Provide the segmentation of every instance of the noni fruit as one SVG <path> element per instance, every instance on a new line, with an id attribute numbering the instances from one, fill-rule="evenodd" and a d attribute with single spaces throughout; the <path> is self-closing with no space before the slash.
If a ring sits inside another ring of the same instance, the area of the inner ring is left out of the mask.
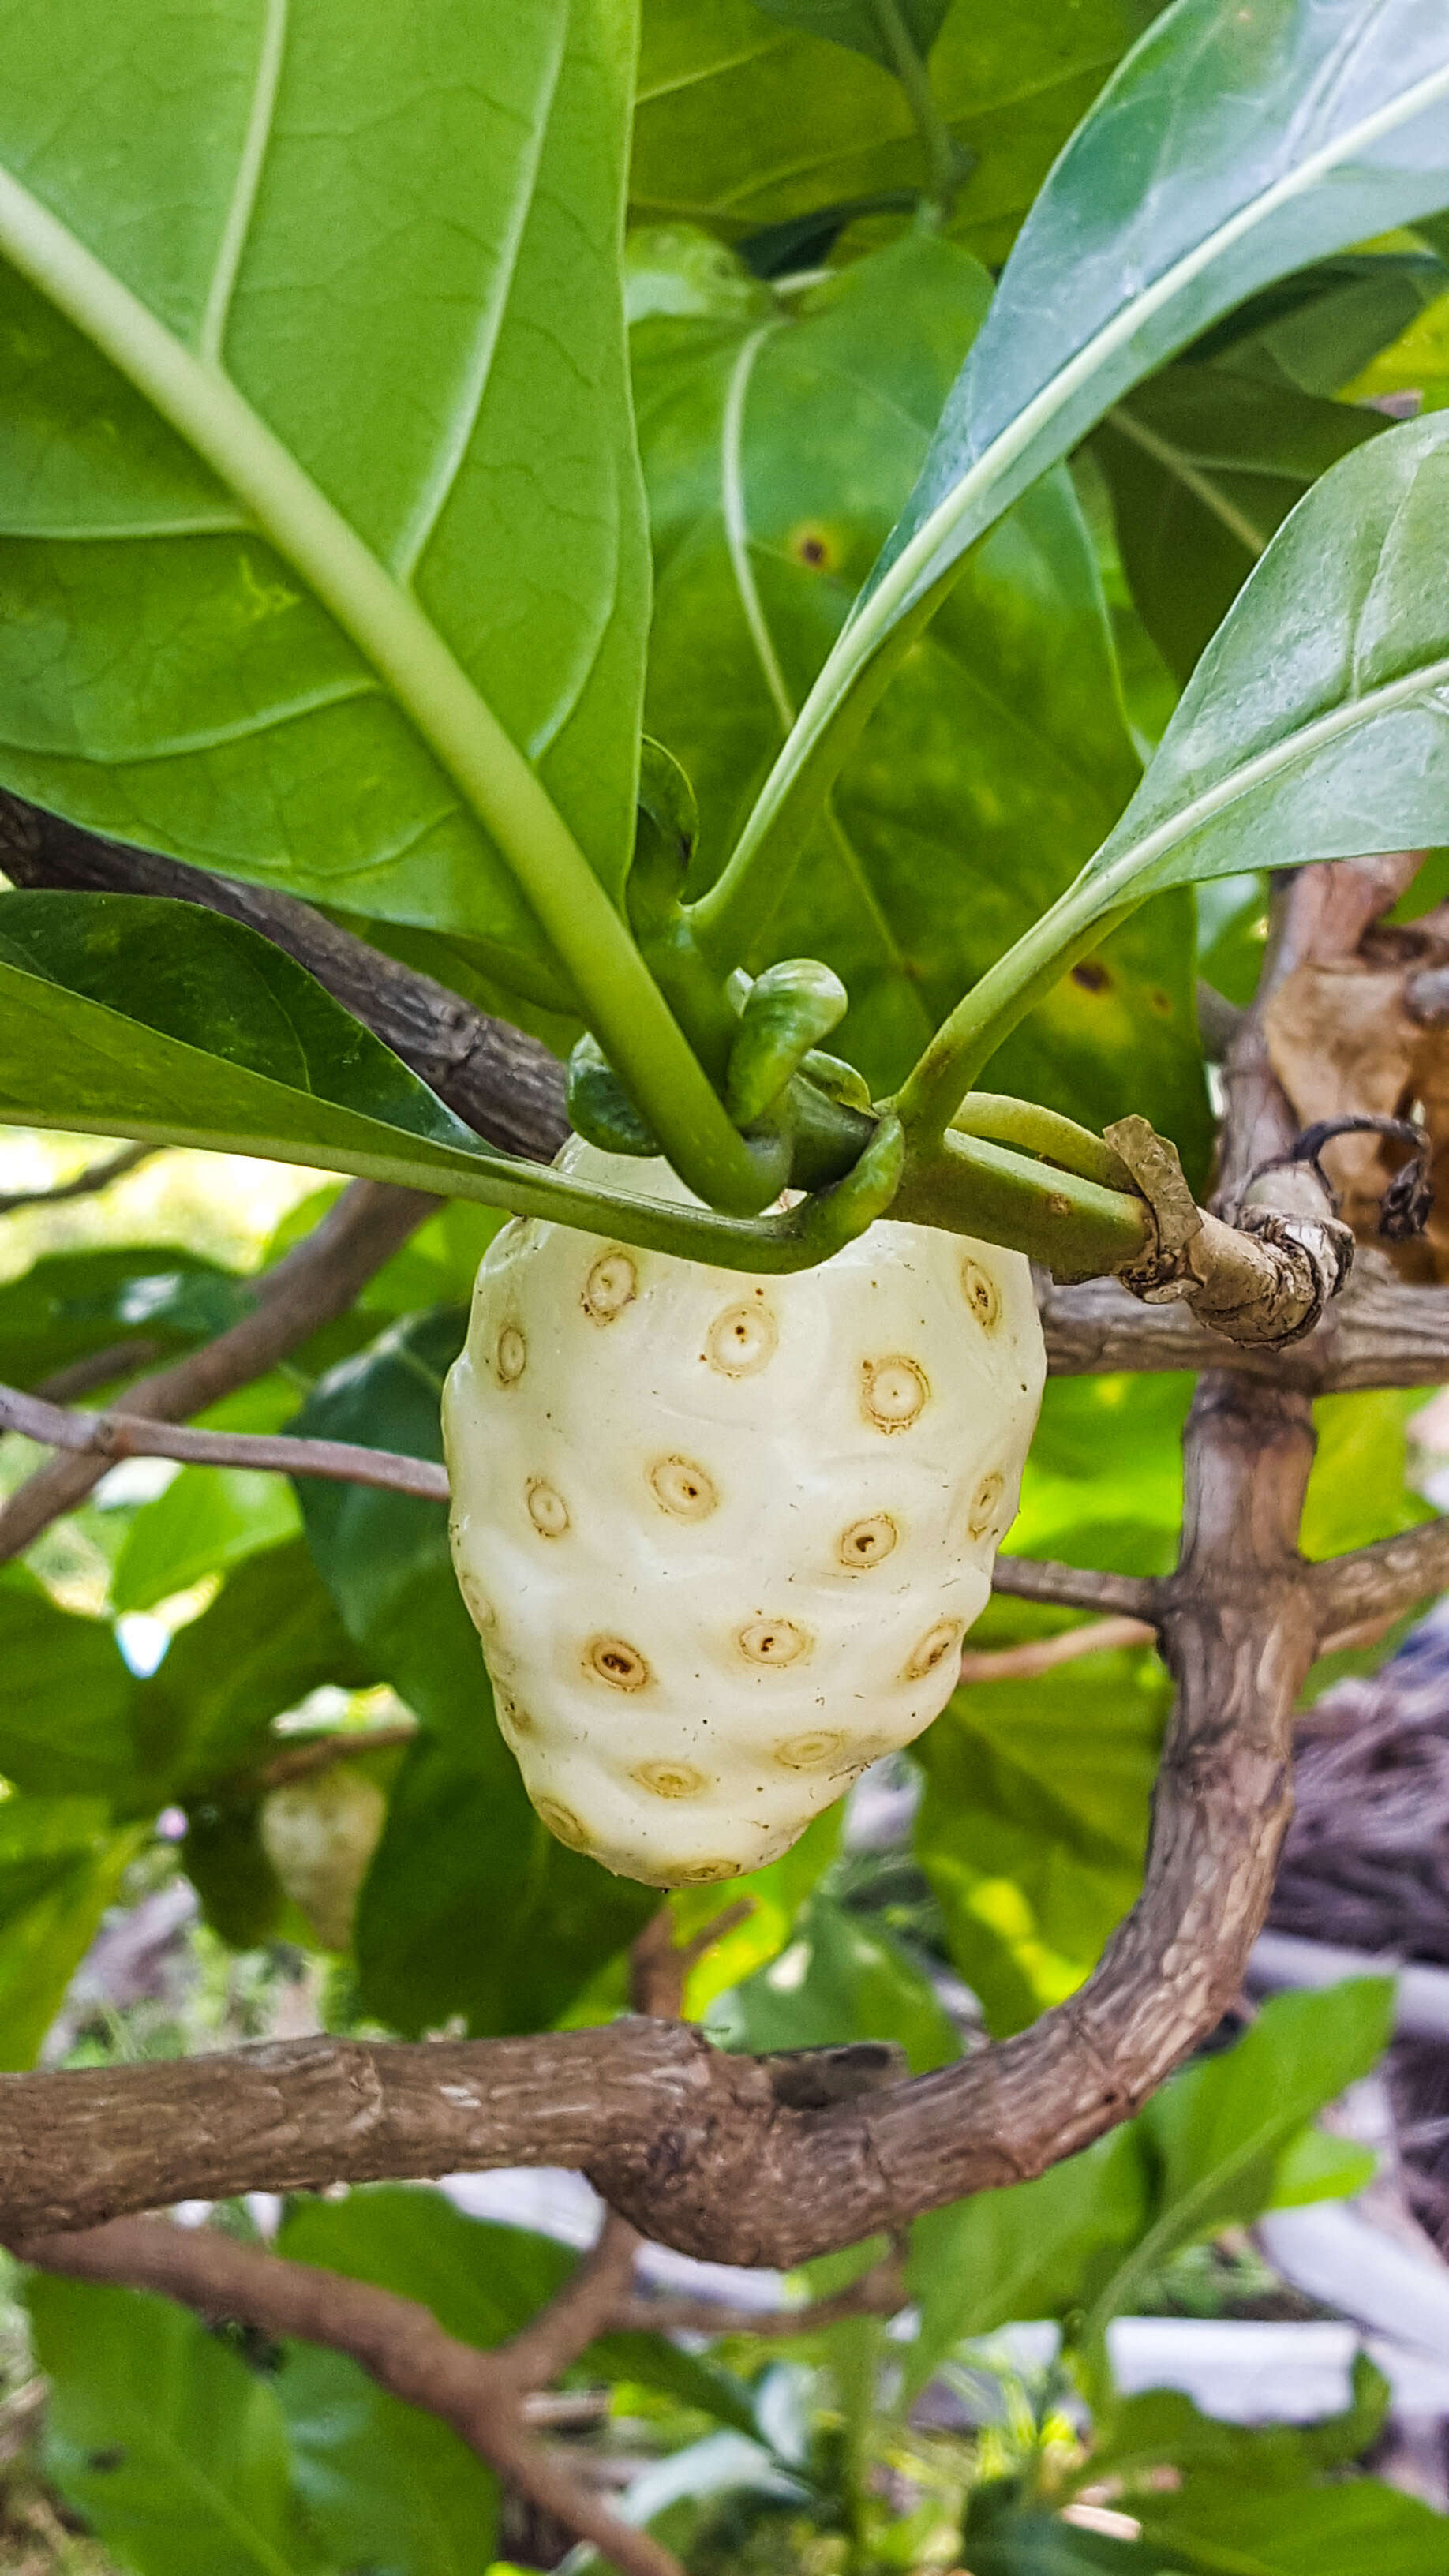
<path id="1" fill-rule="evenodd" d="M 988 1597 L 997 1545 L 1013 1516 L 1044 1377 L 1044 1350 L 1028 1265 L 1021 1256 L 943 1231 L 883 1221 L 817 1269 L 768 1279 L 696 1264 L 536 1220 L 513 1220 L 493 1242 L 479 1271 L 467 1343 L 448 1380 L 444 1406 L 455 1568 L 491 1674 L 499 1723 L 541 1819 L 560 1840 L 620 1873 L 660 1887 L 723 1880 L 774 1859 L 875 1758 L 910 1741 L 938 1714 L 955 1684 L 961 1640 Z M 581 1178 L 659 1198 L 689 1198 L 666 1164 L 619 1158 L 574 1139 L 560 1166 Z"/>
<path id="2" fill-rule="evenodd" d="M 350 1945 L 356 1900 L 382 1831 L 386 1813 L 386 1797 L 375 1781 L 354 1764 L 343 1763 L 273 1790 L 263 1803 L 260 1822 L 261 1841 L 283 1890 L 299 1907 L 324 1947 L 344 1952 Z"/>

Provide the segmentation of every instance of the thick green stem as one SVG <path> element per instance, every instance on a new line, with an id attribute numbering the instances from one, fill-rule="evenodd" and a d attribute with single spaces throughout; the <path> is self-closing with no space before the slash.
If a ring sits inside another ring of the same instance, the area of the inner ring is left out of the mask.
<path id="1" fill-rule="evenodd" d="M 1043 1263 L 1060 1279 L 1080 1279 L 1109 1273 L 1141 1255 L 1153 1237 L 1153 1221 L 1145 1202 L 1135 1194 L 1108 1188 L 1074 1173 L 1055 1170 L 984 1140 L 962 1136 L 948 1131 L 932 1155 L 910 1162 L 890 1210 L 891 1218 L 924 1224 L 1002 1244 Z"/>
<path id="2" fill-rule="evenodd" d="M 227 376 L 188 350 L 63 223 L 8 173 L 0 172 L 0 250 L 112 363 L 215 472 L 253 523 L 297 572 L 380 676 L 496 845 L 568 973 L 584 1015 L 684 1178 L 710 1202 L 741 1212 L 757 1210 L 773 1193 L 773 1183 L 732 1126 L 610 899 L 541 783 L 411 592 L 398 583 Z"/>
<path id="3" fill-rule="evenodd" d="M 1097 945 L 1137 907 L 1133 901 L 1104 910 L 1100 885 L 1080 878 L 974 986 L 930 1041 L 893 1104 L 914 1147 L 938 1137 L 953 1118 L 981 1071 L 1022 1018 L 1051 991 L 1073 963 Z"/>
<path id="4" fill-rule="evenodd" d="M 940 110 L 925 62 L 902 15 L 897 0 L 872 0 L 873 14 L 891 56 L 893 68 L 908 101 L 927 156 L 932 205 L 942 217 L 949 216 L 961 178 L 963 157 Z"/>
<path id="5" fill-rule="evenodd" d="M 1017 1147 L 1063 1169 L 1117 1190 L 1130 1186 L 1130 1177 L 1121 1161 L 1103 1139 L 1062 1114 L 1013 1096 L 972 1090 L 955 1113 L 949 1126 L 957 1133 Z"/>

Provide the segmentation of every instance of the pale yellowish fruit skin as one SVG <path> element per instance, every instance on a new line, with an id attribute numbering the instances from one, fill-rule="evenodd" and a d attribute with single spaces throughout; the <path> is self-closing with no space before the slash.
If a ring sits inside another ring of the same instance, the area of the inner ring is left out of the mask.
<path id="1" fill-rule="evenodd" d="M 282 1888 L 307 1918 L 323 1947 L 345 1952 L 350 1945 L 356 1901 L 385 1822 L 387 1800 L 381 1788 L 357 1766 L 342 1763 L 272 1791 L 262 1804 L 260 1823 L 261 1841 Z"/>
<path id="2" fill-rule="evenodd" d="M 537 1811 L 557 1837 L 618 1873 L 661 1887 L 724 1880 L 774 1859 L 877 1757 L 912 1740 L 941 1711 L 955 1684 L 961 1640 L 987 1600 L 998 1542 L 1014 1516 L 1046 1368 L 1029 1266 L 1019 1254 L 931 1229 L 881 1222 L 819 1269 L 761 1281 L 536 1221 L 513 1221 L 494 1240 L 478 1274 L 467 1343 L 448 1380 L 443 1407 L 456 1571 L 492 1677 L 498 1718 Z M 624 1160 L 574 1140 L 559 1166 L 588 1180 L 663 1199 L 689 1196 L 665 1164 Z"/>

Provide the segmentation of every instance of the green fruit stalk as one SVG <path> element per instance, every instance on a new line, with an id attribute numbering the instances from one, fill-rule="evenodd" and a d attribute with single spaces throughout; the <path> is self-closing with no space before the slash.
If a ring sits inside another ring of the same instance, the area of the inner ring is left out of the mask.
<path id="1" fill-rule="evenodd" d="M 1013 1515 L 1045 1377 L 1045 1355 L 1027 1261 L 1018 1254 L 934 1229 L 883 1221 L 817 1269 L 761 1281 L 532 1220 L 513 1221 L 489 1248 L 478 1277 L 467 1344 L 448 1380 L 444 1405 L 455 1567 L 492 1676 L 499 1723 L 541 1819 L 560 1840 L 620 1873 L 661 1887 L 724 1880 L 773 1860 L 877 1757 L 912 1740 L 940 1711 L 955 1684 L 961 1640 L 987 1600 L 997 1546 Z M 665 1164 L 618 1159 L 575 1139 L 559 1165 L 582 1178 L 678 1201 L 689 1195 Z"/>

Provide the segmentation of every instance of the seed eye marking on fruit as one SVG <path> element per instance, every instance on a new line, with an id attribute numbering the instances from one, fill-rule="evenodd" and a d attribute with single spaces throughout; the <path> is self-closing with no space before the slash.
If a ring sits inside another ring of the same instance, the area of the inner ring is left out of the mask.
<path id="1" fill-rule="evenodd" d="M 766 1366 L 777 1348 L 778 1331 L 772 1311 L 763 1304 L 739 1304 L 718 1315 L 708 1330 L 705 1356 L 716 1371 L 735 1378 L 753 1375 Z"/>
<path id="2" fill-rule="evenodd" d="M 554 1538 L 562 1535 L 570 1527 L 570 1516 L 564 1499 L 547 1481 L 537 1478 L 531 1481 L 527 1489 L 527 1508 L 534 1527 L 543 1537 Z"/>
<path id="3" fill-rule="evenodd" d="M 895 1521 L 887 1514 L 882 1512 L 856 1522 L 841 1534 L 837 1551 L 840 1562 L 852 1570 L 865 1570 L 883 1561 L 896 1547 L 899 1534 Z"/>
<path id="4" fill-rule="evenodd" d="M 845 1749 L 847 1738 L 837 1730 L 802 1734 L 782 1741 L 775 1748 L 775 1760 L 789 1770 L 800 1771 L 823 1768 Z"/>
<path id="5" fill-rule="evenodd" d="M 782 1666 L 796 1662 L 809 1650 L 810 1640 L 807 1632 L 790 1620 L 759 1618 L 748 1623 L 739 1631 L 738 1642 L 745 1655 L 761 1665 Z"/>
<path id="6" fill-rule="evenodd" d="M 961 1271 L 962 1283 L 968 1304 L 985 1330 L 992 1332 L 1000 1320 L 1002 1311 L 1000 1292 L 996 1283 L 976 1260 L 968 1257 L 963 1261 Z"/>
<path id="7" fill-rule="evenodd" d="M 444 1402 L 454 1557 L 465 1601 L 482 1634 L 501 1734 L 520 1756 L 534 1804 L 550 1829 L 609 1868 L 657 1887 L 713 1884 L 776 1859 L 871 1760 L 910 1741 L 939 1711 L 957 1680 L 959 1640 L 988 1598 L 991 1556 L 1027 1451 L 1045 1368 L 1027 1264 L 1017 1255 L 949 1234 L 886 1221 L 818 1268 L 761 1282 L 531 1219 L 494 1239 L 483 1259 L 467 1349 L 450 1376 Z M 575 1140 L 559 1167 L 590 1184 L 678 1202 L 687 1195 L 665 1164 L 609 1156 Z M 619 1290 L 623 1261 L 638 1284 L 617 1332 L 582 1307 L 588 1281 Z M 557 1494 L 570 1519 L 554 1536 L 526 1510 L 531 1486 Z M 966 1286 L 969 1263 L 998 1305 L 986 1372 L 985 1305 Z"/>
<path id="8" fill-rule="evenodd" d="M 561 1802 L 545 1796 L 539 1796 L 532 1799 L 536 1812 L 551 1834 L 566 1847 L 577 1852 L 588 1852 L 590 1845 L 587 1829 L 575 1813 Z"/>
<path id="9" fill-rule="evenodd" d="M 656 1761 L 637 1765 L 630 1774 L 631 1778 L 652 1795 L 672 1801 L 696 1798 L 708 1789 L 709 1783 L 703 1774 L 687 1764 Z"/>
<path id="10" fill-rule="evenodd" d="M 895 1432 L 908 1427 L 919 1417 L 930 1391 L 925 1371 L 911 1358 L 897 1355 L 863 1364 L 863 1404 L 868 1419 L 885 1432 Z"/>
<path id="11" fill-rule="evenodd" d="M 638 1274 L 633 1258 L 620 1248 L 598 1258 L 588 1271 L 582 1294 L 584 1312 L 596 1323 L 609 1324 L 638 1294 Z"/>
<path id="12" fill-rule="evenodd" d="M 962 1622 L 952 1619 L 942 1619 L 935 1623 L 915 1647 L 904 1666 L 904 1678 L 911 1681 L 924 1679 L 941 1665 L 954 1647 L 959 1646 L 963 1632 Z"/>
<path id="13" fill-rule="evenodd" d="M 649 1664 L 638 1649 L 621 1638 L 601 1636 L 591 1640 L 585 1652 L 585 1663 L 588 1670 L 615 1689 L 631 1693 L 644 1689 L 651 1677 Z"/>
<path id="14" fill-rule="evenodd" d="M 709 1517 L 717 1508 L 718 1494 L 714 1483 L 704 1470 L 691 1460 L 679 1455 L 659 1459 L 649 1471 L 649 1481 L 658 1503 L 675 1518 L 696 1521 Z"/>

